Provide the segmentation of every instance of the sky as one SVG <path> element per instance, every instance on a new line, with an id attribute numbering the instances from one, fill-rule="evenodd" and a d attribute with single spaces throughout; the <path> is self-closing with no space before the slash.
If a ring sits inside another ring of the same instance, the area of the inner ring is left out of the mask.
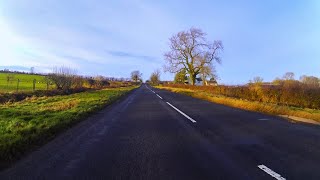
<path id="1" fill-rule="evenodd" d="M 286 72 L 294 72 L 297 79 L 302 75 L 311 75 L 320 77 L 320 0 L 270 0 L 266 1 L 252 0 L 199 0 L 195 1 L 179 0 L 174 1 L 170 0 L 67 0 L 0 0 L 0 69 L 6 68 L 29 71 L 30 67 L 35 67 L 36 72 L 48 73 L 55 67 L 65 66 L 77 70 L 78 74 L 91 76 L 98 75 L 117 77 L 130 77 L 130 71 L 139 70 L 143 73 L 143 79 L 147 80 L 152 72 L 157 69 L 162 70 L 161 80 L 172 80 L 174 75 L 163 71 L 164 59 L 163 54 L 169 50 L 169 38 L 180 31 L 187 30 L 193 27 L 199 28 L 206 32 L 209 41 L 222 40 L 225 50 L 221 53 L 222 65 L 215 65 L 219 78 L 218 82 L 222 84 L 242 84 L 247 82 L 255 76 L 260 76 L 266 81 L 271 81 L 277 77 L 281 77 Z"/>

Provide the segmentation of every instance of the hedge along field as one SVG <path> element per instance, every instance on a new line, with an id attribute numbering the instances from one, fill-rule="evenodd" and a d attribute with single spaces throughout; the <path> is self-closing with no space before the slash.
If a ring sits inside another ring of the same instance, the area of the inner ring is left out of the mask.
<path id="1" fill-rule="evenodd" d="M 35 86 L 35 90 L 47 90 L 47 82 L 45 78 L 45 76 L 40 75 L 26 74 L 12 73 L 8 73 L 0 72 L 0 92 L 12 92 L 17 91 L 17 85 L 18 87 L 18 91 L 32 91 L 33 89 L 33 81 L 36 80 Z M 53 89 L 55 85 L 49 85 L 48 87 L 49 89 Z M 19 80 L 19 86 L 18 83 L 18 78 Z"/>
<path id="2" fill-rule="evenodd" d="M 19 102 L 0 105 L 0 161 L 4 164 L 20 156 L 34 146 L 41 144 L 47 141 L 58 133 L 83 119 L 91 113 L 101 109 L 137 87 L 137 86 L 132 87 L 107 89 L 95 91 L 90 91 L 68 95 L 49 97 L 31 97 Z"/>
<path id="3" fill-rule="evenodd" d="M 302 108 L 320 109 L 320 88 L 309 87 L 298 81 L 292 80 L 284 81 L 279 85 L 268 86 L 264 86 L 257 84 L 253 84 L 249 86 L 202 86 L 180 85 L 176 84 L 166 85 L 163 86 L 167 87 L 187 89 L 206 92 L 215 95 L 220 95 L 222 96 L 251 101 L 255 101 L 265 103 L 270 103 L 279 105 L 292 106 Z"/>
<path id="4" fill-rule="evenodd" d="M 209 91 L 202 90 L 198 90 L 202 87 L 195 86 L 188 88 L 184 85 L 173 85 L 168 86 L 157 86 L 156 88 L 168 90 L 173 92 L 182 94 L 201 99 L 216 103 L 225 105 L 237 108 L 251 111 L 260 112 L 273 115 L 286 115 L 293 116 L 310 119 L 320 122 L 320 109 L 315 109 L 305 108 L 274 104 L 275 103 L 270 103 L 255 101 L 250 101 L 248 100 L 225 96 L 213 93 Z"/>

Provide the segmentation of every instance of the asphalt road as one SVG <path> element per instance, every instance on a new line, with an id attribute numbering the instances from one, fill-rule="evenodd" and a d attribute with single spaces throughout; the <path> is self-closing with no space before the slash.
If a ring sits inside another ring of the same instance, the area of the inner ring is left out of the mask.
<path id="1" fill-rule="evenodd" d="M 10 168 L 0 173 L 0 179 L 166 179 L 195 179 L 199 180 L 212 179 L 276 179 L 280 180 L 289 179 L 320 179 L 320 126 L 297 123 L 292 123 L 278 117 L 245 111 L 216 104 L 174 93 L 149 87 L 144 85 L 123 99 L 77 125 L 59 136 L 38 150 L 30 154 Z"/>

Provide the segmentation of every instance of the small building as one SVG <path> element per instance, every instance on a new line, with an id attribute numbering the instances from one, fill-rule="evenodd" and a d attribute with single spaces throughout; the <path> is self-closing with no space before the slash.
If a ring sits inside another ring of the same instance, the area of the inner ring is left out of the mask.
<path id="1" fill-rule="evenodd" d="M 198 86 L 199 86 L 203 85 L 202 80 L 201 78 L 196 78 L 195 81 L 195 85 Z M 191 86 L 192 83 L 188 75 L 187 77 L 186 75 L 186 79 L 184 84 L 190 84 Z"/>
<path id="2" fill-rule="evenodd" d="M 218 86 L 218 84 L 216 80 L 212 78 L 208 81 L 207 80 L 207 85 L 212 86 Z"/>
<path id="3" fill-rule="evenodd" d="M 199 86 L 203 85 L 203 82 L 201 78 L 196 78 L 195 81 L 196 79 L 195 84 L 195 85 Z"/>

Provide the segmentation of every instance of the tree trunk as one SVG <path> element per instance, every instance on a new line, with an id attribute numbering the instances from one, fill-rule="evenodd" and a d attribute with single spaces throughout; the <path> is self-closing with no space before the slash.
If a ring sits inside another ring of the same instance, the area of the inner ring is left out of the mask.
<path id="1" fill-rule="evenodd" d="M 207 85 L 207 83 L 206 79 L 204 75 L 203 74 L 201 80 L 202 78 L 202 85 L 205 86 Z"/>
<path id="2" fill-rule="evenodd" d="M 203 86 L 207 86 L 208 84 L 207 80 L 205 79 L 201 80 L 203 81 Z"/>
<path id="3" fill-rule="evenodd" d="M 196 77 L 196 75 L 190 75 L 191 85 L 195 85 Z"/>

